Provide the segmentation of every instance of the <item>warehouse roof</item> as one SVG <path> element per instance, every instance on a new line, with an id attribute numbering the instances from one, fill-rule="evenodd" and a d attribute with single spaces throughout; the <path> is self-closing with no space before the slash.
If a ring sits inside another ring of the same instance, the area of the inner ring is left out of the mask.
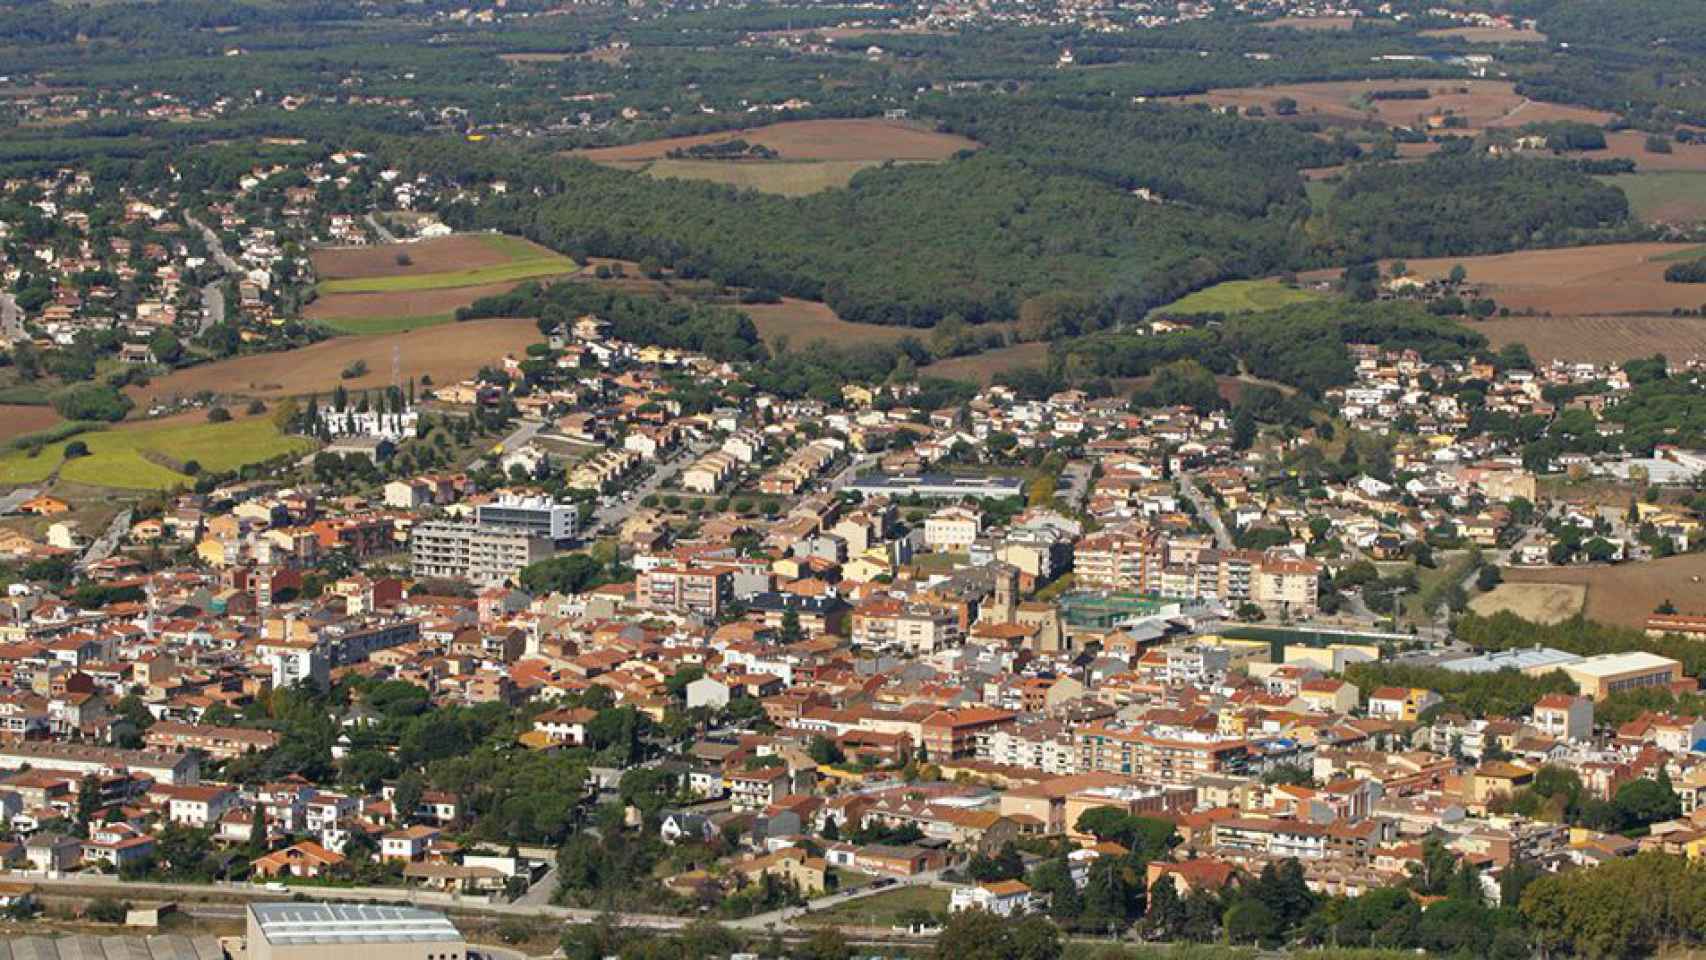
<path id="1" fill-rule="evenodd" d="M 344 945 L 461 940 L 461 935 L 442 913 L 401 906 L 319 903 L 268 903 L 249 905 L 262 936 L 272 945 L 300 945 L 319 944 Z"/>

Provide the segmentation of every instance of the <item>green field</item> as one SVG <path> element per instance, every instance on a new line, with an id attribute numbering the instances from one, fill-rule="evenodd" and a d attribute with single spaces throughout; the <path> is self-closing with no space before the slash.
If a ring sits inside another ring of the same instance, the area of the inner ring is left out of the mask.
<path id="1" fill-rule="evenodd" d="M 454 313 L 440 313 L 423 316 L 407 316 L 357 317 L 319 320 L 320 324 L 333 331 L 349 335 L 364 336 L 406 332 L 452 322 L 454 318 Z"/>
<path id="2" fill-rule="evenodd" d="M 226 471 L 282 454 L 308 451 L 313 445 L 309 439 L 280 435 L 268 418 L 258 417 L 224 423 L 180 423 L 162 427 L 143 424 L 79 436 L 91 453 L 68 462 L 63 461 L 64 443 L 52 445 L 33 458 L 21 450 L 0 457 L 0 484 L 38 483 L 47 479 L 58 466 L 60 479 L 89 485 L 131 490 L 161 490 L 191 483 L 191 478 L 173 467 L 194 461 L 208 471 Z"/>
<path id="3" fill-rule="evenodd" d="M 555 254 L 543 255 L 533 254 L 506 263 L 469 269 L 412 275 L 337 279 L 322 282 L 318 289 L 321 294 L 411 292 L 513 282 L 575 272 L 579 267 L 571 258 Z"/>
<path id="4" fill-rule="evenodd" d="M 1628 198 L 1632 212 L 1641 220 L 1664 220 L 1668 222 L 1706 222 L 1706 172 L 1671 172 L 1623 174 L 1596 177 L 1602 182 L 1621 189 Z"/>
<path id="5" fill-rule="evenodd" d="M 664 159 L 622 165 L 642 169 L 652 178 L 700 180 L 787 196 L 801 196 L 846 186 L 856 174 L 865 169 L 880 165 L 882 161 L 859 160 L 787 161 L 736 161 Z"/>
<path id="6" fill-rule="evenodd" d="M 1167 315 L 1250 312 L 1273 310 L 1292 304 L 1320 300 L 1323 295 L 1310 291 L 1289 288 L 1276 280 L 1239 280 L 1224 282 L 1198 291 L 1170 304 L 1157 308 L 1154 313 Z"/>
<path id="7" fill-rule="evenodd" d="M 805 923 L 881 927 L 894 926 L 904 913 L 920 909 L 941 915 L 947 913 L 950 899 L 949 890 L 925 886 L 907 886 L 840 903 L 802 918 Z"/>

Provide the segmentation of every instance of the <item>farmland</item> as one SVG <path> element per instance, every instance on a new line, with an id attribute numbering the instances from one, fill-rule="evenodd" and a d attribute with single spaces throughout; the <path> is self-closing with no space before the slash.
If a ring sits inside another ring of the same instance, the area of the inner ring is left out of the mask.
<path id="1" fill-rule="evenodd" d="M 573 261 L 521 238 L 491 234 L 446 237 L 419 242 L 317 250 L 311 255 L 318 275 L 322 278 L 317 299 L 304 310 L 304 315 L 339 333 L 364 336 L 408 331 L 450 321 L 455 310 L 480 298 L 504 292 L 521 280 L 564 274 L 579 269 Z"/>
<path id="2" fill-rule="evenodd" d="M 1241 280 L 1223 282 L 1188 295 L 1180 300 L 1156 309 L 1155 313 L 1165 315 L 1185 315 L 1211 313 L 1252 312 L 1276 309 L 1287 305 L 1321 299 L 1321 295 L 1310 291 L 1288 287 L 1276 280 Z"/>
<path id="3" fill-rule="evenodd" d="M 365 337 L 340 337 L 293 351 L 251 355 L 185 369 L 128 391 L 139 402 L 208 390 L 218 395 L 271 398 L 329 392 L 339 384 L 353 390 L 377 388 L 390 384 L 393 348 L 400 348 L 400 373 L 403 378 L 430 375 L 435 383 L 449 383 L 469 377 L 483 365 L 492 364 L 508 353 L 518 353 L 540 338 L 533 320 L 498 319 L 439 325 L 407 332 Z M 367 375 L 343 380 L 339 373 L 358 360 L 368 365 Z"/>
<path id="4" fill-rule="evenodd" d="M 1598 178 L 1604 182 L 1621 189 L 1629 199 L 1634 214 L 1643 221 L 1682 224 L 1706 222 L 1706 172 L 1664 172 L 1641 174 L 1625 174 Z"/>
<path id="5" fill-rule="evenodd" d="M 1512 311 L 1591 316 L 1624 313 L 1668 313 L 1674 308 L 1699 308 L 1703 294 L 1683 284 L 1670 284 L 1663 281 L 1664 263 L 1656 259 L 1689 246 L 1658 243 L 1633 243 L 1530 251 L 1479 257 L 1408 260 L 1410 272 L 1426 279 L 1444 278 L 1459 263 L 1467 269 L 1468 282 Z"/>
<path id="6" fill-rule="evenodd" d="M 1464 118 L 1467 127 L 1453 132 L 1468 135 L 1483 129 L 1568 120 L 1602 125 L 1612 118 L 1608 113 L 1585 108 L 1532 101 L 1522 97 L 1508 81 L 1470 80 L 1396 80 L 1324 82 L 1210 90 L 1205 94 L 1177 98 L 1186 102 L 1205 102 L 1219 106 L 1235 106 L 1241 111 L 1251 107 L 1262 107 L 1272 118 L 1272 103 L 1285 96 L 1297 101 L 1296 118 L 1351 125 L 1414 126 L 1425 122 L 1425 117 L 1448 112 Z M 1371 92 L 1425 88 L 1433 94 L 1426 100 L 1364 100 Z"/>
<path id="7" fill-rule="evenodd" d="M 1577 585 L 1586 589 L 1585 614 L 1589 619 L 1627 626 L 1640 627 L 1655 608 L 1669 598 L 1683 612 L 1706 611 L 1706 554 L 1689 554 L 1645 563 L 1544 569 L 1511 568 L 1504 571 L 1507 583 Z"/>
<path id="8" fill-rule="evenodd" d="M 929 365 L 923 370 L 929 376 L 988 383 L 996 374 L 1020 368 L 1045 366 L 1048 358 L 1048 343 L 1034 341 L 1000 348 L 973 355 L 954 358 Z"/>
<path id="9" fill-rule="evenodd" d="M 76 439 L 87 445 L 90 455 L 63 462 L 64 443 L 50 445 L 33 458 L 25 451 L 15 451 L 0 458 L 0 483 L 41 482 L 57 471 L 58 479 L 85 485 L 130 490 L 169 489 L 192 481 L 182 467 L 193 461 L 208 470 L 225 471 L 280 455 L 312 449 L 311 440 L 280 435 L 267 416 L 259 416 L 222 423 L 195 422 L 137 423 L 103 431 L 81 434 Z"/>
<path id="10" fill-rule="evenodd" d="M 1548 43 L 1546 35 L 1536 30 L 1490 26 L 1466 26 L 1460 27 L 1425 30 L 1420 32 L 1420 36 L 1442 38 L 1458 38 L 1470 43 Z"/>
<path id="11" fill-rule="evenodd" d="M 949 893 L 947 889 L 928 886 L 905 886 L 853 900 L 843 902 L 801 918 L 808 923 L 836 924 L 877 927 L 894 926 L 906 914 L 920 910 L 935 914 L 946 914 L 949 903 Z"/>
<path id="12" fill-rule="evenodd" d="M 1486 336 L 1495 349 L 1510 343 L 1524 343 L 1534 359 L 1541 362 L 1560 359 L 1605 363 L 1614 363 L 1663 352 L 1674 361 L 1706 360 L 1706 319 L 1695 317 L 1649 316 L 1593 316 L 1585 317 L 1514 317 L 1493 319 L 1472 325 L 1475 331 Z"/>
<path id="13" fill-rule="evenodd" d="M 774 348 L 784 337 L 794 350 L 820 339 L 838 343 L 889 343 L 909 335 L 917 336 L 920 332 L 906 327 L 857 324 L 842 320 L 826 305 L 821 302 L 784 298 L 780 304 L 745 304 L 738 308 L 750 316 L 764 341 Z"/>
<path id="14" fill-rule="evenodd" d="M 935 162 L 979 145 L 974 141 L 906 122 L 868 118 L 794 121 L 729 132 L 655 140 L 615 147 L 587 149 L 576 154 L 606 165 L 645 172 L 651 177 L 704 180 L 789 196 L 799 196 L 846 185 L 858 171 L 887 162 Z M 668 157 L 674 151 L 725 143 L 738 139 L 776 151 L 778 159 L 684 159 Z"/>
<path id="15" fill-rule="evenodd" d="M 1288 16 L 1265 22 L 1260 25 L 1268 29 L 1293 29 L 1310 32 L 1323 32 L 1346 31 L 1353 29 L 1359 18 L 1346 16 L 1321 16 L 1317 17 L 1299 16 Z"/>
<path id="16" fill-rule="evenodd" d="M 45 429 L 59 422 L 60 418 L 52 408 L 47 406 L 8 404 L 0 404 L 0 442 Z"/>
<path id="17" fill-rule="evenodd" d="M 627 161 L 614 164 L 641 171 L 657 179 L 701 180 L 786 196 L 802 196 L 828 189 L 846 187 L 857 173 L 886 161 L 864 160 L 781 161 L 730 161 L 675 159 Z"/>
<path id="18" fill-rule="evenodd" d="M 1706 144 L 1693 144 L 1671 143 L 1671 153 L 1654 153 L 1646 149 L 1648 134 L 1635 130 L 1606 132 L 1606 150 L 1591 152 L 1585 155 L 1596 159 L 1613 158 L 1625 158 L 1633 160 L 1640 172 L 1706 172 Z"/>

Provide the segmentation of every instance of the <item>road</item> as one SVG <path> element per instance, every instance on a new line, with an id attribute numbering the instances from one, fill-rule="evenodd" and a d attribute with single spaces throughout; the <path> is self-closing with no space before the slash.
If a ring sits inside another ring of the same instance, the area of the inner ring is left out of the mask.
<path id="1" fill-rule="evenodd" d="M 877 457 L 868 454 L 856 457 L 844 468 L 828 481 L 827 490 L 832 493 L 836 493 L 852 482 L 865 467 L 877 461 Z"/>
<path id="2" fill-rule="evenodd" d="M 1189 473 L 1181 471 L 1177 477 L 1180 488 L 1184 495 L 1196 508 L 1199 516 L 1205 520 L 1213 531 L 1218 549 L 1230 550 L 1235 548 L 1235 542 L 1227 529 L 1212 500 L 1206 497 L 1195 484 L 1194 479 Z"/>
<path id="3" fill-rule="evenodd" d="M 371 227 L 378 237 L 380 242 L 388 244 L 398 242 L 398 238 L 380 222 L 370 211 L 365 217 L 366 223 Z"/>
<path id="4" fill-rule="evenodd" d="M 185 220 L 191 227 L 200 231 L 206 244 L 209 256 L 227 273 L 238 274 L 242 272 L 240 264 L 226 252 L 217 233 L 186 212 Z"/>
<path id="5" fill-rule="evenodd" d="M 201 288 L 202 317 L 196 335 L 201 336 L 214 326 L 224 322 L 226 314 L 225 294 L 222 281 L 215 281 Z"/>
<path id="6" fill-rule="evenodd" d="M 90 545 L 79 561 L 79 567 L 86 568 L 111 556 L 128 533 L 130 529 L 132 514 L 131 510 L 125 510 L 115 516 L 104 533 Z"/>
<path id="7" fill-rule="evenodd" d="M 545 421 L 535 420 L 523 420 L 510 434 L 494 445 L 489 454 L 475 459 L 466 467 L 470 471 L 478 471 L 485 466 L 486 456 L 507 454 L 531 442 L 547 425 Z"/>
<path id="8" fill-rule="evenodd" d="M 791 921 L 804 915 L 824 910 L 870 896 L 891 892 L 905 887 L 928 886 L 940 881 L 941 871 L 932 871 L 900 879 L 894 884 L 884 886 L 866 885 L 849 891 L 833 893 L 810 901 L 803 906 L 786 908 L 724 923 L 728 927 L 753 931 L 767 930 L 773 927 L 781 928 L 789 926 Z"/>
<path id="9" fill-rule="evenodd" d="M 673 457 L 659 463 L 656 470 L 637 486 L 625 492 L 626 497 L 599 507 L 594 511 L 591 529 L 595 531 L 602 528 L 617 529 L 638 509 L 642 500 L 664 486 L 682 470 L 710 449 L 709 442 L 682 447 Z"/>
<path id="10" fill-rule="evenodd" d="M 1064 492 L 1057 489 L 1057 494 L 1069 509 L 1076 509 L 1082 506 L 1088 494 L 1093 470 L 1092 464 L 1082 461 L 1070 461 L 1063 469 L 1061 477 L 1065 482 Z"/>
<path id="11" fill-rule="evenodd" d="M 14 295 L 7 293 L 0 293 L 0 340 L 10 343 L 25 339 L 27 335 L 23 324 L 24 312 L 18 305 Z"/>
<path id="12" fill-rule="evenodd" d="M 41 490 L 34 488 L 22 488 L 9 492 L 0 498 L 0 516 L 8 516 L 15 512 L 21 505 L 39 494 Z"/>

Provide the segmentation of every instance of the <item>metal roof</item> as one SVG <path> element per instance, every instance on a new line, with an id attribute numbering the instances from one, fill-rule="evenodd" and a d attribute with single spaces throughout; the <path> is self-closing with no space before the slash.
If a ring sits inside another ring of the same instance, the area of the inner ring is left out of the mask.
<path id="1" fill-rule="evenodd" d="M 270 903 L 249 905 L 263 937 L 273 945 L 304 945 L 311 944 L 354 945 L 405 942 L 462 941 L 462 936 L 444 915 L 437 912 L 402 906 L 319 903 Z"/>

